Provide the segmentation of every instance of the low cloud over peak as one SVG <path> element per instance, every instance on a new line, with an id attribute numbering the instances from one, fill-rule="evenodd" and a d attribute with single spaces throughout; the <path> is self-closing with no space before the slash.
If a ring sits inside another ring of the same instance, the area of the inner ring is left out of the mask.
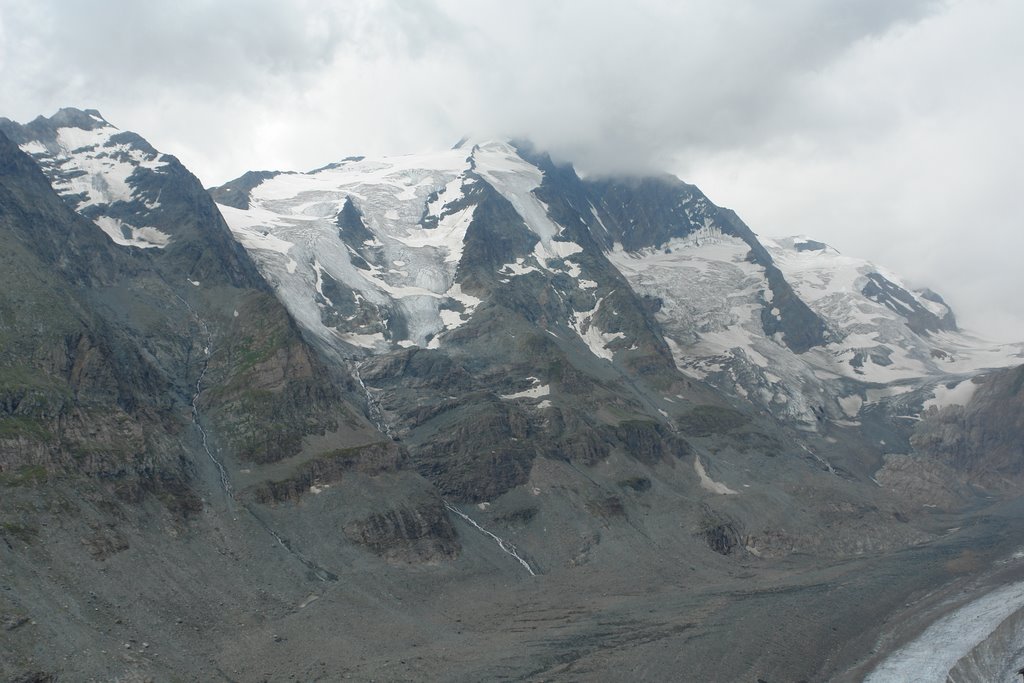
<path id="1" fill-rule="evenodd" d="M 948 296 L 966 323 L 992 333 L 1024 337 L 1024 313 L 997 293 L 1024 288 L 1017 269 L 1007 255 L 1020 252 L 1020 212 L 1011 199 L 1023 180 L 1016 160 L 1022 143 L 1015 118 L 1024 98 L 1011 84 L 1024 81 L 1024 59 L 1014 30 L 1024 19 L 1024 6 L 1012 0 L 977 3 L 929 0 L 735 2 L 642 0 L 634 3 L 540 2 L 371 0 L 334 6 L 302 0 L 293 3 L 189 0 L 171 5 L 118 1 L 87 5 L 50 0 L 0 0 L 0 115 L 24 121 L 67 105 L 98 108 L 114 125 L 139 131 L 161 149 L 177 155 L 209 185 L 254 168 L 310 169 L 352 154 L 401 153 L 449 146 L 464 135 L 526 138 L 591 174 L 673 171 L 737 210 L 762 234 L 805 233 L 902 271 Z"/>

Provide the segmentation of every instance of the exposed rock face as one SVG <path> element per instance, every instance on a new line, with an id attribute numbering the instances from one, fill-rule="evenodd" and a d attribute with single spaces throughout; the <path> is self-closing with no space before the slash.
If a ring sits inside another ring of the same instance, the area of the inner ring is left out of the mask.
<path id="1" fill-rule="evenodd" d="M 237 179 L 219 187 L 210 189 L 209 194 L 214 201 L 220 204 L 240 209 L 247 209 L 249 205 L 248 200 L 250 191 L 265 180 L 275 177 L 280 172 L 266 171 L 249 171 Z"/>
<path id="2" fill-rule="evenodd" d="M 921 292 L 917 298 L 879 273 L 869 273 L 862 292 L 868 298 L 885 306 L 907 320 L 908 328 L 919 334 L 943 330 L 957 330 L 954 316 L 941 298 L 933 292 Z M 922 304 L 918 298 L 923 298 L 948 309 L 941 317 Z"/>
<path id="3" fill-rule="evenodd" d="M 118 325 L 96 313 L 80 288 L 128 269 L 106 243 L 60 201 L 36 166 L 0 133 L 0 238 L 5 244 L 2 273 L 4 329 L 0 357 L 0 475 L 9 482 L 41 482 L 51 475 L 83 475 L 110 483 L 122 496 L 132 498 L 141 489 L 183 497 L 179 509 L 194 509 L 194 495 L 183 485 L 188 476 L 173 438 L 174 383 L 148 359 Z"/>
<path id="4" fill-rule="evenodd" d="M 394 443 L 385 442 L 327 452 L 303 463 L 286 479 L 261 483 L 249 492 L 259 503 L 278 503 L 288 501 L 297 501 L 313 489 L 330 486 L 343 480 L 345 474 L 355 472 L 371 476 L 397 472 L 407 466 L 407 455 Z"/>
<path id="5" fill-rule="evenodd" d="M 211 357 L 210 376 L 220 382 L 202 397 L 202 403 L 238 457 L 250 463 L 274 462 L 297 454 L 302 450 L 304 437 L 345 429 L 360 429 L 362 416 L 344 401 L 345 391 L 351 391 L 340 374 L 332 374 L 304 343 L 288 314 L 268 295 L 255 293 L 237 303 L 238 316 L 231 318 L 223 334 L 224 345 L 219 355 Z"/>
<path id="6" fill-rule="evenodd" d="M 970 498 L 970 493 L 964 485 L 961 473 L 940 460 L 927 456 L 887 454 L 884 458 L 884 465 L 874 476 L 880 485 L 891 490 L 909 504 L 921 507 L 927 506 L 953 510 L 965 504 Z"/>
<path id="7" fill-rule="evenodd" d="M 437 435 L 417 453 L 417 467 L 421 473 L 436 484 L 443 493 L 461 501 L 478 502 L 492 499 L 527 481 L 533 459 L 536 455 L 530 418 L 524 410 L 498 403 L 488 405 L 480 409 L 467 411 L 465 421 L 450 433 Z"/>
<path id="8" fill-rule="evenodd" d="M 729 555 L 738 547 L 740 537 L 739 532 L 730 524 L 711 524 L 703 531 L 702 535 L 709 548 L 721 555 Z"/>
<path id="9" fill-rule="evenodd" d="M 348 523 L 344 527 L 344 533 L 349 539 L 366 547 L 390 562 L 434 562 L 452 558 L 457 555 L 460 547 L 454 530 L 444 508 L 439 501 L 429 501 L 424 503 L 400 505 Z"/>
<path id="10" fill-rule="evenodd" d="M 1015 489 L 1019 484 L 1024 468 L 1024 365 L 1016 368 L 991 373 L 975 381 L 978 385 L 966 405 L 931 406 L 924 414 L 911 439 L 912 446 L 925 457 L 935 460 L 984 487 L 998 491 Z"/>
<path id="11" fill-rule="evenodd" d="M 310 354 L 289 316 L 271 296 L 248 256 L 232 238 L 215 206 L 196 179 L 175 158 L 160 154 L 139 136 L 118 131 L 95 112 L 61 111 L 58 115 L 23 126 L 6 121 L 1 126 L 32 152 L 35 164 L 11 146 L 7 153 L 12 201 L 4 203 L 10 212 L 22 205 L 18 222 L 34 252 L 83 290 L 70 298 L 54 292 L 44 299 L 75 300 L 84 312 L 71 315 L 92 320 L 90 333 L 64 333 L 66 371 L 73 384 L 104 384 L 117 394 L 118 409 L 131 412 L 147 408 L 175 433 L 188 423 L 188 404 L 199 389 L 198 404 L 207 411 L 239 458 L 263 461 L 297 453 L 305 436 L 339 428 L 340 422 L 358 420 L 322 364 Z M 119 450 L 140 452 L 141 428 L 133 439 L 120 432 L 105 441 L 120 444 Z M 51 184 L 82 217 L 77 216 L 53 196 Z M 109 233 L 113 220 L 128 227 L 122 236 Z M 113 369 L 103 378 L 103 362 Z"/>
<path id="12" fill-rule="evenodd" d="M 609 439 L 613 444 L 617 441 L 622 449 L 632 457 L 648 465 L 655 465 L 661 462 L 676 458 L 682 458 L 692 452 L 687 442 L 671 433 L 664 425 L 650 421 L 632 420 L 622 422 L 610 430 L 614 435 L 614 439 Z"/>

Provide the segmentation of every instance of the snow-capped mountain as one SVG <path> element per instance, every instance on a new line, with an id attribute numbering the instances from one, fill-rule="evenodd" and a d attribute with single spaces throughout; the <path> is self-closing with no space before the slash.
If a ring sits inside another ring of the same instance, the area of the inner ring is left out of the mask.
<path id="1" fill-rule="evenodd" d="M 503 286 L 534 281 L 530 295 L 541 301 L 555 296 L 565 303 L 558 319 L 547 319 L 549 334 L 574 336 L 596 358 L 612 361 L 617 354 L 636 348 L 635 327 L 619 324 L 606 298 L 625 283 L 648 301 L 660 328 L 653 335 L 670 346 L 676 366 L 684 373 L 810 429 L 824 418 L 843 425 L 855 419 L 863 405 L 985 368 L 1007 366 L 1024 358 L 1021 345 L 995 346 L 959 331 L 950 308 L 934 292 L 913 290 L 893 274 L 807 238 L 761 240 L 732 212 L 715 206 L 696 188 L 670 177 L 617 180 L 580 180 L 570 167 L 559 167 L 524 144 L 471 141 L 439 153 L 377 159 L 354 157 L 309 173 L 252 173 L 213 191 L 236 237 L 246 246 L 291 312 L 306 330 L 344 355 L 348 346 L 383 351 L 396 346 L 437 348 Z M 525 243 L 489 260 L 486 275 L 471 245 L 473 220 L 486 193 L 496 193 L 514 212 L 514 222 L 526 227 Z"/>
<path id="2" fill-rule="evenodd" d="M 32 156 L 50 179 L 54 188 L 76 210 L 90 219 L 117 244 L 142 248 L 166 248 L 172 236 L 152 225 L 151 215 L 160 208 L 159 181 L 152 176 L 168 172 L 174 159 L 159 153 L 137 134 L 121 131 L 107 122 L 96 110 L 79 110 L 65 108 L 49 119 L 40 117 L 23 127 L 8 121 L 0 122 L 3 131 Z"/>
<path id="3" fill-rule="evenodd" d="M 200 182 L 173 155 L 160 153 L 139 134 L 117 129 L 93 109 L 64 108 L 49 118 L 41 116 L 24 125 L 0 118 L 0 130 L 32 158 L 66 204 L 98 227 L 114 245 L 163 270 L 166 277 L 194 283 L 222 284 L 263 289 L 267 287 L 241 247 L 237 244 Z"/>
<path id="4" fill-rule="evenodd" d="M 711 225 L 653 247 L 628 252 L 617 244 L 610 257 L 640 293 L 659 298 L 663 303 L 658 315 L 679 367 L 686 373 L 810 427 L 825 417 L 841 423 L 856 418 L 862 406 L 955 376 L 966 376 L 983 369 L 1009 366 L 1024 359 L 1024 348 L 1019 344 L 996 345 L 957 329 L 950 308 L 935 293 L 914 291 L 894 275 L 866 261 L 842 255 L 827 245 L 804 238 L 760 241 L 797 296 L 826 324 L 823 342 L 797 354 L 764 330 L 763 313 L 778 315 L 763 267 L 749 259 L 749 245 Z"/>
<path id="5" fill-rule="evenodd" d="M 695 187 L 672 178 L 580 179 L 569 166 L 558 166 L 526 144 L 500 141 L 465 141 L 448 151 L 386 158 L 352 157 L 307 173 L 254 172 L 212 191 L 232 232 L 309 337 L 335 356 L 350 357 L 402 347 L 438 348 L 478 312 L 510 297 L 541 320 L 551 336 L 603 361 L 637 363 L 645 352 L 666 357 L 685 374 L 809 429 L 826 419 L 841 425 L 855 421 L 863 407 L 900 398 L 895 412 L 913 415 L 947 384 L 983 369 L 1008 366 L 1024 358 L 1021 345 L 993 345 L 958 330 L 952 312 L 936 293 L 909 288 L 895 275 L 808 238 L 760 239 L 731 211 L 717 207 Z M 137 134 L 118 130 L 94 110 L 66 109 L 23 126 L 4 120 L 0 126 L 38 164 L 67 203 L 96 224 L 116 245 L 154 252 L 172 250 L 195 284 L 213 275 L 187 244 L 197 232 L 179 208 L 199 190 L 194 178 L 173 157 L 158 152 Z M 225 233 L 204 230 L 198 238 L 219 243 L 207 254 L 236 252 L 230 263 L 217 266 L 253 284 L 256 280 Z"/>
<path id="6" fill-rule="evenodd" d="M 434 154 L 376 159 L 356 157 L 305 174 L 267 174 L 241 200 L 231 184 L 213 192 L 237 239 L 249 250 L 294 316 L 308 331 L 326 343 L 384 350 L 395 345 L 433 348 L 471 317 L 489 288 L 540 273 L 561 278 L 565 288 L 577 291 L 588 306 L 574 306 L 563 323 L 598 357 L 609 358 L 624 332 L 602 329 L 594 319 L 601 306 L 597 283 L 587 277 L 578 255 L 585 249 L 549 216 L 548 209 L 533 191 L 541 184 L 542 171 L 520 157 L 509 143 L 466 144 Z M 495 193 L 512 207 L 527 232 L 519 237 L 525 243 L 489 274 L 490 283 L 471 277 L 475 264 L 464 258 L 468 230 L 488 193 Z"/>

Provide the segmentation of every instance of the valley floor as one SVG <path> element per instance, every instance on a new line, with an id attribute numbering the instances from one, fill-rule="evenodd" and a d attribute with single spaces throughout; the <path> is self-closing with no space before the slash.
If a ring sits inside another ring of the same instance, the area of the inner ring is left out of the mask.
<path id="1" fill-rule="evenodd" d="M 250 517 L 211 503 L 187 530 L 158 524 L 113 541 L 104 553 L 87 518 L 70 521 L 51 514 L 30 544 L 11 536 L 0 548 L 0 611 L 4 616 L 0 673 L 7 680 L 151 680 L 558 680 L 669 680 L 724 681 L 861 680 L 894 652 L 910 650 L 923 630 L 995 586 L 1024 581 L 1024 560 L 1013 554 L 1024 545 L 1023 501 L 1012 501 L 963 518 L 935 517 L 936 529 L 961 527 L 935 542 L 894 553 L 862 557 L 825 566 L 813 557 L 696 564 L 616 545 L 591 563 L 531 576 L 491 540 L 464 523 L 457 527 L 464 551 L 456 561 L 430 566 L 390 566 L 343 543 L 332 543 L 331 529 L 292 530 L 291 548 L 300 547 L 329 573 L 312 572 Z"/>

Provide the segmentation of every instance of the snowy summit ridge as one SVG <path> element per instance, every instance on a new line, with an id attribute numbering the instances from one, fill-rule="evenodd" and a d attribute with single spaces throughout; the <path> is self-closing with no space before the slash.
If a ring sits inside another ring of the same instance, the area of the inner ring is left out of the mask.
<path id="1" fill-rule="evenodd" d="M 0 120 L 0 128 L 38 163 L 56 191 L 75 209 L 93 221 L 116 244 L 146 249 L 167 247 L 172 237 L 146 221 L 147 214 L 159 208 L 159 193 L 148 192 L 144 187 L 153 181 L 148 176 L 165 172 L 169 158 L 159 153 L 135 133 L 121 131 L 106 121 L 98 111 L 63 108 L 50 118 L 40 116 L 22 127 L 5 119 Z"/>
<path id="2" fill-rule="evenodd" d="M 879 399 L 881 388 L 899 384 L 897 393 L 1020 360 L 1019 347 L 998 347 L 961 333 L 943 300 L 928 290 L 914 291 L 892 273 L 806 237 L 760 239 L 731 211 L 715 206 L 696 188 L 671 177 L 581 180 L 569 166 L 559 166 L 524 143 L 466 139 L 450 149 L 426 154 L 376 158 L 353 157 L 307 173 L 250 173 L 212 192 L 232 229 L 299 323 L 325 346 L 344 356 L 407 346 L 436 348 L 489 302 L 495 287 L 535 281 L 530 296 L 543 308 L 549 335 L 571 338 L 593 357 L 610 362 L 644 347 L 642 323 L 622 323 L 623 285 L 657 303 L 655 317 L 676 365 L 684 373 L 813 430 L 820 420 L 856 421 L 861 407 Z M 524 243 L 495 256 L 495 243 Z M 474 237 L 474 225 L 488 234 L 486 243 Z M 549 308 L 553 297 L 562 302 L 560 312 Z M 467 244 L 482 244 L 469 256 Z"/>
<path id="3" fill-rule="evenodd" d="M 481 301 L 465 290 L 458 275 L 467 231 L 473 219 L 482 185 L 495 190 L 513 205 L 539 240 L 531 264 L 512 263 L 510 269 L 548 268 L 548 261 L 562 262 L 583 247 L 557 239 L 561 231 L 532 192 L 541 183 L 542 172 L 521 158 L 511 143 L 496 141 L 466 142 L 451 149 L 429 154 L 375 158 L 355 157 L 306 173 L 266 175 L 251 189 L 245 202 L 220 206 L 236 237 L 253 256 L 300 324 L 325 341 L 366 348 L 385 348 L 392 344 L 437 347 L 443 334 L 461 326 Z M 223 203 L 231 184 L 213 192 Z"/>

